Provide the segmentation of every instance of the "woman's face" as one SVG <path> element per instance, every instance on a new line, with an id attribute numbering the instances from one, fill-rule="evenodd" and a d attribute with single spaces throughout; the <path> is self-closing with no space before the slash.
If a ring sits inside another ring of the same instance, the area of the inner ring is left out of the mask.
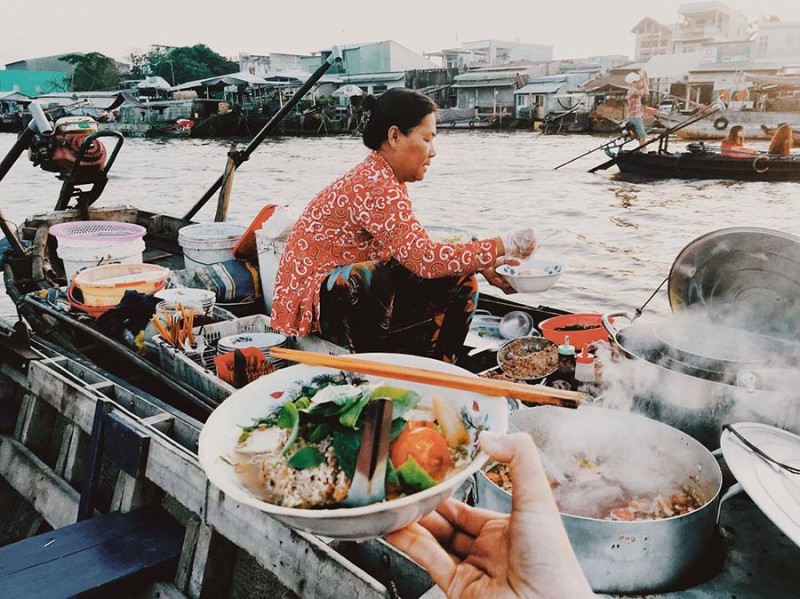
<path id="1" fill-rule="evenodd" d="M 405 183 L 423 180 L 432 158 L 436 155 L 433 143 L 436 133 L 436 120 L 435 113 L 430 113 L 415 127 L 407 135 L 395 127 L 390 128 L 387 142 L 388 146 L 384 155 L 391 166 L 399 181 Z"/>

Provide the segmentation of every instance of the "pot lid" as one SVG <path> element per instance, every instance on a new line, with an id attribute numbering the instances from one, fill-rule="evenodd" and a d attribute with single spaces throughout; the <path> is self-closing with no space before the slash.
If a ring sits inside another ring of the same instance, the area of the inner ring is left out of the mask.
<path id="1" fill-rule="evenodd" d="M 673 313 L 690 310 L 703 313 L 709 321 L 792 340 L 800 334 L 800 238 L 783 232 L 751 227 L 735 227 L 712 232 L 695 239 L 679 253 L 671 268 L 668 289 L 670 303 Z"/>
<path id="2" fill-rule="evenodd" d="M 758 450 L 773 460 L 793 468 L 800 468 L 800 437 L 777 427 L 751 422 L 739 422 L 731 427 L 756 450 L 748 446 L 730 430 L 724 430 L 721 437 L 721 447 L 726 463 L 737 480 L 753 501 L 776 526 L 796 544 L 800 546 L 800 475 L 777 466 L 759 455 Z"/>

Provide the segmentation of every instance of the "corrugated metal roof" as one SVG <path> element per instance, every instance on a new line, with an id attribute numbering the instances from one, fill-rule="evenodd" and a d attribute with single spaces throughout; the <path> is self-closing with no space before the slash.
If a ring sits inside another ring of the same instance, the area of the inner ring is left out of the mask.
<path id="1" fill-rule="evenodd" d="M 550 82 L 530 83 L 515 91 L 514 94 L 547 94 L 556 92 L 567 83 L 564 81 L 557 81 L 555 82 Z"/>

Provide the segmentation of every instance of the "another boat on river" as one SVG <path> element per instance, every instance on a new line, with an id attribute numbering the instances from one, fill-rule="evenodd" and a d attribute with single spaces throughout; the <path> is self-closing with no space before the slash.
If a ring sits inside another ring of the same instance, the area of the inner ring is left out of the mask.
<path id="1" fill-rule="evenodd" d="M 690 151 L 677 152 L 661 151 L 620 150 L 608 152 L 622 173 L 657 178 L 729 179 L 736 180 L 765 181 L 800 181 L 800 160 L 797 156 L 781 157 L 761 152 L 746 157 L 736 157 L 724 156 L 719 152 L 702 144 L 690 144 Z"/>

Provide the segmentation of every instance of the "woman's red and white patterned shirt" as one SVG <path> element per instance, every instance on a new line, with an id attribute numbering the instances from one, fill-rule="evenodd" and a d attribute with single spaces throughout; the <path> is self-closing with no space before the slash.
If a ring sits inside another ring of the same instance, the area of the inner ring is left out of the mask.
<path id="1" fill-rule="evenodd" d="M 377 152 L 371 152 L 365 160 L 325 188 L 309 203 L 293 228 L 279 262 L 272 306 L 271 323 L 273 328 L 284 333 L 303 336 L 319 330 L 319 297 L 321 284 L 335 268 L 364 261 L 385 262 L 392 258 L 422 278 L 437 278 L 478 272 L 494 264 L 498 256 L 497 242 L 493 239 L 454 244 L 433 242 L 413 213 L 406 185 L 398 180 L 387 161 Z"/>

